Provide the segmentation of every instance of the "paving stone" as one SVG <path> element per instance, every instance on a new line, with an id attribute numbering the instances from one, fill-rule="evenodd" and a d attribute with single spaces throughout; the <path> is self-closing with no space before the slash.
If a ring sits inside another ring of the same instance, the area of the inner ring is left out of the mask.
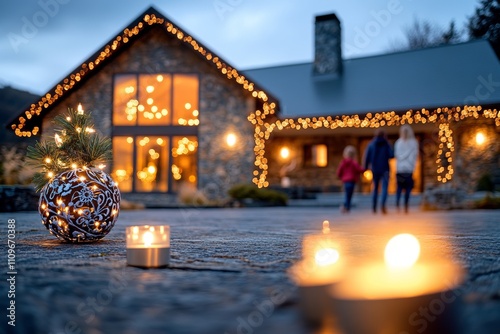
<path id="1" fill-rule="evenodd" d="M 310 208 L 279 207 L 275 208 L 189 209 L 174 209 L 123 211 L 113 230 L 101 241 L 90 244 L 64 244 L 48 233 L 36 212 L 0 213 L 0 249 L 5 278 L 7 256 L 7 219 L 16 219 L 16 325 L 14 333 L 126 333 L 314 333 L 299 316 L 297 289 L 287 276 L 287 269 L 301 257 L 301 241 L 305 234 L 318 232 L 324 219 L 330 220 L 334 231 L 349 230 L 348 236 L 360 244 L 360 249 L 374 242 L 363 226 L 374 228 L 389 221 L 395 223 L 411 220 L 420 225 L 434 228 L 426 237 L 438 251 L 445 247 L 468 272 L 467 278 L 460 288 L 464 301 L 463 333 L 497 333 L 500 323 L 500 214 L 495 210 L 419 212 L 415 207 L 410 215 L 392 213 L 386 216 L 370 214 L 367 209 L 358 208 L 348 215 L 340 215 L 337 208 L 322 207 Z M 171 226 L 171 267 L 163 269 L 142 269 L 126 266 L 125 229 L 128 225 L 167 224 Z M 7 306 L 6 285 L 2 284 L 0 307 L 4 313 Z M 259 304 L 274 305 L 266 315 L 259 310 Z M 3 314 L 1 329 L 7 321 Z"/>

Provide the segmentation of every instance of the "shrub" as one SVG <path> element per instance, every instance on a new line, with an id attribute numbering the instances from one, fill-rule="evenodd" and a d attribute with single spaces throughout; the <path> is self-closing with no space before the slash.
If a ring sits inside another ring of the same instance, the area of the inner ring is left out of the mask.
<path id="1" fill-rule="evenodd" d="M 474 207 L 478 209 L 500 209 L 500 197 L 495 197 L 488 195 L 485 196 L 485 197 L 481 199 L 474 202 Z"/>
<path id="2" fill-rule="evenodd" d="M 477 183 L 476 190 L 479 191 L 486 191 L 493 192 L 495 187 L 495 186 L 491 177 L 489 174 L 483 174 L 479 179 Z"/>
<path id="3" fill-rule="evenodd" d="M 13 146 L 9 147 L 3 146 L 0 149 L 0 184 L 11 185 L 17 185 L 15 184 L 25 185 L 30 184 L 34 174 L 34 169 L 26 163 L 24 151 L 22 147 Z"/>
<path id="4" fill-rule="evenodd" d="M 280 205 L 287 205 L 288 198 L 286 194 L 280 191 L 263 188 L 259 188 L 253 184 L 239 184 L 232 187 L 228 190 L 228 194 L 232 199 L 239 200 L 250 199 L 259 202 L 263 202 L 263 204 Z"/>

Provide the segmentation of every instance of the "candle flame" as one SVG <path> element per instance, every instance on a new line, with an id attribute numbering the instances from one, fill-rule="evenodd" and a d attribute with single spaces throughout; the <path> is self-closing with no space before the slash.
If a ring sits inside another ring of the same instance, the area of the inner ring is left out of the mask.
<path id="1" fill-rule="evenodd" d="M 399 234 L 390 239 L 386 246 L 385 251 L 385 262 L 388 267 L 394 269 L 400 269 L 409 268 L 413 266 L 418 259 L 420 254 L 420 245 L 418 239 L 414 236 L 410 234 L 405 233 L 403 234 Z"/>
<path id="2" fill-rule="evenodd" d="M 322 230 L 323 234 L 327 234 L 330 233 L 330 224 L 328 220 L 324 220 L 326 221 L 323 221 L 323 228 Z"/>
<path id="3" fill-rule="evenodd" d="M 315 255 L 315 261 L 317 265 L 322 266 L 326 266 L 334 264 L 338 261 L 340 256 L 338 250 L 337 250 L 333 248 L 323 248 L 319 250 L 318 250 Z"/>
<path id="4" fill-rule="evenodd" d="M 152 242 L 153 244 L 154 237 L 152 233 L 148 231 L 143 234 L 143 241 L 145 246 L 151 246 Z"/>

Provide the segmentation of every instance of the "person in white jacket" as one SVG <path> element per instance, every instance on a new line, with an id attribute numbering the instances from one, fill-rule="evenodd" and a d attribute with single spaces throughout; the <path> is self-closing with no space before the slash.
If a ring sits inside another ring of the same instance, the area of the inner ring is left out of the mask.
<path id="1" fill-rule="evenodd" d="M 413 174 L 415 167 L 419 149 L 417 140 L 415 138 L 412 128 L 408 125 L 403 125 L 400 129 L 400 138 L 395 142 L 394 153 L 396 160 L 396 174 L 397 180 L 396 203 L 397 208 L 399 209 L 400 200 L 403 190 L 405 191 L 404 200 L 404 205 L 405 213 L 408 213 L 408 208 L 411 190 L 412 190 L 414 185 Z"/>

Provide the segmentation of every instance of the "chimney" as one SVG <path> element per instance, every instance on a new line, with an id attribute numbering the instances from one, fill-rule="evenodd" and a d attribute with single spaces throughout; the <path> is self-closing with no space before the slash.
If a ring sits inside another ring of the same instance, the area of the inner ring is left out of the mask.
<path id="1" fill-rule="evenodd" d="M 340 76 L 342 72 L 341 39 L 341 28 L 339 20 L 335 14 L 327 14 L 325 15 L 316 16 L 315 21 L 315 55 L 313 67 L 313 74 L 321 76 L 325 75 L 332 76 Z"/>

